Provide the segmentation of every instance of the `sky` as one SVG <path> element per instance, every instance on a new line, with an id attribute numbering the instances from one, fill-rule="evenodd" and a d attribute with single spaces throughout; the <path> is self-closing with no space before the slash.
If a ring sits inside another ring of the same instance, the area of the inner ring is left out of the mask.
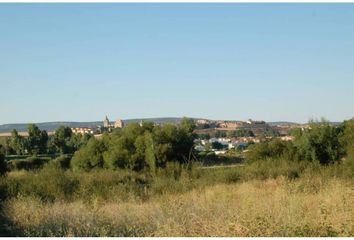
<path id="1" fill-rule="evenodd" d="M 119 119 L 161 117 L 193 117 L 215 119 L 282 121 L 306 122 L 312 118 L 325 118 L 331 121 L 340 121 L 354 117 L 354 4 L 290 4 L 200 3 L 196 4 L 188 3 L 165 4 L 161 3 L 61 4 L 0 4 L 0 124 L 55 121 L 91 121 L 102 120 L 106 114 L 112 120 Z"/>

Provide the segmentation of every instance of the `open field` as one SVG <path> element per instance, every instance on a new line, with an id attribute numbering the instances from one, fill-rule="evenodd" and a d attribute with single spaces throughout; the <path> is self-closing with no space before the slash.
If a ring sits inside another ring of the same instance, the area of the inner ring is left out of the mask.
<path id="1" fill-rule="evenodd" d="M 281 177 L 264 181 L 258 180 L 229 185 L 220 184 L 204 188 L 198 188 L 182 194 L 169 194 L 153 197 L 145 201 L 140 200 L 118 201 L 114 195 L 109 202 L 96 201 L 89 205 L 81 201 L 45 203 L 36 198 L 22 197 L 5 203 L 5 212 L 7 217 L 12 224 L 13 231 L 20 229 L 20 233 L 26 236 L 354 236 L 354 189 L 353 185 L 335 178 L 326 180 L 314 179 L 310 185 L 307 179 L 289 181 Z"/>
<path id="2" fill-rule="evenodd" d="M 196 167 L 189 170 L 173 165 L 163 170 L 159 170 L 154 178 L 127 171 L 118 171 L 102 170 L 85 173 L 59 170 L 49 165 L 38 171 L 31 172 L 22 170 L 10 172 L 0 183 L 3 198 L 0 225 L 1 235 L 18 236 L 354 236 L 354 188 L 352 176 L 347 166 L 337 166 L 323 167 L 316 165 L 303 166 L 295 163 L 270 161 L 260 165 L 246 165 L 242 167 L 201 169 Z"/>

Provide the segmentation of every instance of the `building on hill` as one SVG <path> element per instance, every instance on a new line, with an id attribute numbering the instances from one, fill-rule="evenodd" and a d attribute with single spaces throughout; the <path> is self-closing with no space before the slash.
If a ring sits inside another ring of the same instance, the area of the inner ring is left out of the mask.
<path id="1" fill-rule="evenodd" d="M 72 133 L 77 134 L 94 134 L 95 132 L 95 130 L 91 128 L 85 127 L 79 127 L 77 128 L 71 128 Z"/>
<path id="2" fill-rule="evenodd" d="M 243 126 L 244 124 L 243 122 L 237 121 L 218 121 L 217 125 L 219 128 L 223 128 L 231 130 L 235 130 Z"/>
<path id="3" fill-rule="evenodd" d="M 114 128 L 123 128 L 124 126 L 124 122 L 120 119 L 116 120 L 116 122 L 114 124 Z"/>
<path id="4" fill-rule="evenodd" d="M 206 119 L 198 119 L 197 121 L 196 119 L 196 124 L 199 125 L 209 124 L 210 122 L 210 120 Z"/>
<path id="5" fill-rule="evenodd" d="M 97 126 L 98 132 L 102 133 L 105 132 L 113 132 L 111 131 L 115 128 L 123 128 L 124 126 L 124 122 L 120 119 L 118 119 L 113 123 L 110 122 L 107 115 L 103 121 L 103 126 Z"/>
<path id="6" fill-rule="evenodd" d="M 77 134 L 101 134 L 105 132 L 111 132 L 116 128 L 122 128 L 125 126 L 124 122 L 120 119 L 118 119 L 113 123 L 110 122 L 107 116 L 103 119 L 102 125 L 99 125 L 95 127 L 97 128 L 87 127 L 79 127 L 71 128 L 72 133 Z"/>
<path id="7" fill-rule="evenodd" d="M 247 120 L 246 124 L 247 122 L 247 124 L 257 126 L 266 125 L 266 122 L 264 121 L 253 121 L 252 119 L 248 119 L 250 120 Z"/>
<path id="8" fill-rule="evenodd" d="M 195 121 L 196 125 L 197 130 L 198 129 L 202 129 L 215 128 L 216 126 L 216 121 L 205 119 L 199 119 Z"/>

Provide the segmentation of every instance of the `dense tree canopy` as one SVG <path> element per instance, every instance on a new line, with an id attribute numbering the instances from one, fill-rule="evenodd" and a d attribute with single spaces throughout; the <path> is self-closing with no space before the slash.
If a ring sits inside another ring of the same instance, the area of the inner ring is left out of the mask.
<path id="1" fill-rule="evenodd" d="M 25 137 L 20 136 L 17 131 L 16 129 L 13 129 L 11 133 L 11 137 L 10 140 L 9 145 L 11 149 L 11 151 L 9 151 L 18 155 L 24 154 L 26 150 L 26 142 L 24 138 Z"/>
<path id="2" fill-rule="evenodd" d="M 340 135 L 340 128 L 332 126 L 325 122 L 318 123 L 311 123 L 309 129 L 305 129 L 301 131 L 296 132 L 295 135 L 294 145 L 299 155 L 302 160 L 318 161 L 322 164 L 335 163 L 333 162 L 339 161 L 343 153 L 340 143 L 339 139 Z"/>
<path id="3" fill-rule="evenodd" d="M 230 131 L 227 133 L 228 138 L 229 137 L 252 137 L 256 136 L 254 134 L 251 130 L 241 129 L 240 130 Z"/>
<path id="4" fill-rule="evenodd" d="M 30 155 L 51 153 L 70 154 L 74 153 L 75 151 L 88 143 L 89 139 L 94 136 L 90 134 L 73 134 L 70 128 L 62 126 L 58 128 L 53 136 L 49 136 L 45 130 L 41 130 L 34 124 L 28 124 L 28 137 L 26 137 L 19 135 L 16 129 L 13 129 L 11 133 L 11 137 L 5 141 L 5 150 L 6 154 L 12 154 L 23 155 L 30 154 Z"/>
<path id="5" fill-rule="evenodd" d="M 29 124 L 28 127 L 28 133 L 29 135 L 27 139 L 27 149 L 28 153 L 33 154 L 42 153 L 46 153 L 47 148 L 48 136 L 47 132 L 44 130 L 40 130 L 37 125 L 33 124 Z"/>
<path id="6" fill-rule="evenodd" d="M 55 132 L 50 141 L 50 147 L 52 151 L 57 152 L 64 154 L 68 153 L 72 153 L 74 149 L 73 148 L 71 139 L 72 139 L 73 134 L 70 128 L 69 127 L 61 126 Z"/>
<path id="7" fill-rule="evenodd" d="M 101 167 L 113 169 L 122 168 L 127 168 L 135 170 L 141 170 L 147 168 L 154 170 L 157 167 L 164 167 L 168 161 L 185 163 L 191 160 L 194 141 L 195 137 L 193 133 L 195 126 L 193 121 L 189 119 L 183 119 L 178 125 L 166 124 L 162 126 L 156 126 L 152 123 L 143 123 L 141 127 L 139 124 L 130 124 L 120 131 L 116 131 L 111 134 L 105 134 L 101 140 L 90 140 L 88 144 L 74 154 L 72 164 L 74 169 L 79 169 L 88 170 Z"/>
<path id="8" fill-rule="evenodd" d="M 311 122 L 309 129 L 295 129 L 292 133 L 295 138 L 293 142 L 285 142 L 278 140 L 267 141 L 262 143 L 251 146 L 247 155 L 247 160 L 252 162 L 253 161 L 261 160 L 267 158 L 272 158 L 283 157 L 290 160 L 305 161 L 310 161 L 314 162 L 317 161 L 322 164 L 328 164 L 340 161 L 344 154 L 343 147 L 340 140 L 342 133 L 342 128 L 329 125 L 328 123 L 323 121 L 324 122 Z"/>
<path id="9" fill-rule="evenodd" d="M 276 140 L 261 142 L 262 143 L 253 144 L 249 147 L 246 156 L 248 162 L 253 162 L 266 159 L 269 158 L 275 158 L 284 156 L 292 158 L 294 155 L 292 142 L 286 142 L 276 139 Z"/>

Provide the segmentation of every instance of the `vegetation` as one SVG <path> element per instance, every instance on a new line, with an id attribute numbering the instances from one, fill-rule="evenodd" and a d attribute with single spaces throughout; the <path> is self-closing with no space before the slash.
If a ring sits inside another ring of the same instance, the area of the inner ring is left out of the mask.
<path id="1" fill-rule="evenodd" d="M 3 153 L 0 152 L 0 176 L 4 175 L 6 173 L 7 169 L 7 165 L 5 161 L 5 157 Z"/>
<path id="2" fill-rule="evenodd" d="M 45 130 L 41 130 L 34 124 L 28 124 L 28 137 L 26 137 L 19 135 L 16 129 L 12 130 L 10 138 L 5 139 L 2 144 L 3 150 L 6 155 L 13 155 L 15 154 L 19 156 L 25 155 L 56 154 L 73 154 L 77 150 L 86 144 L 93 136 L 89 134 L 80 135 L 80 134 L 76 135 L 72 133 L 71 128 L 62 126 L 58 128 L 53 136 L 49 136 Z"/>
<path id="3" fill-rule="evenodd" d="M 245 154 L 246 160 L 244 164 L 231 167 L 203 167 L 195 160 L 199 157 L 193 153 L 193 122 L 185 118 L 179 125 L 155 126 L 147 122 L 141 126 L 132 124 L 121 130 L 105 135 L 100 139 L 92 138 L 71 156 L 68 153 L 42 163 L 42 167 L 30 168 L 10 168 L 10 172 L 0 178 L 0 187 L 2 212 L 0 216 L 0 235 L 21 236 L 353 236 L 354 232 L 353 206 L 354 160 L 354 120 L 345 122 L 339 127 L 330 126 L 324 122 L 312 123 L 310 129 L 294 131 L 294 141 L 267 140 L 250 146 Z M 22 161 L 39 161 L 31 157 Z M 65 146 L 70 146 L 69 136 Z M 235 157 L 238 152 L 228 154 Z M 2 146 L 0 152 L 5 151 Z"/>
<path id="4" fill-rule="evenodd" d="M 254 131 L 249 130 L 241 129 L 240 130 L 230 131 L 227 133 L 227 137 L 253 137 L 255 136 L 253 132 Z"/>
<path id="5" fill-rule="evenodd" d="M 166 194 L 147 201 L 106 202 L 102 205 L 98 202 L 89 206 L 81 201 L 48 203 L 35 198 L 19 198 L 5 204 L 5 212 L 14 225 L 21 229 L 20 233 L 27 236 L 172 236 L 301 236 L 353 236 L 353 214 L 352 187 L 345 182 L 335 179 L 329 182 L 315 181 L 310 189 L 305 181 L 290 182 L 283 178 L 260 181 L 252 181 L 231 185 L 219 184 L 206 189 L 196 189 L 180 194 Z"/>
<path id="6" fill-rule="evenodd" d="M 294 141 L 290 142 L 285 142 L 278 140 L 267 141 L 251 146 L 247 155 L 247 160 L 251 162 L 258 161 L 262 159 L 283 157 L 290 161 L 305 161 L 318 162 L 321 164 L 331 164 L 340 162 L 350 149 L 350 142 L 352 141 L 349 137 L 351 133 L 349 129 L 353 121 L 346 123 L 340 127 L 334 127 L 325 122 L 316 123 L 314 122 L 310 124 L 310 128 L 305 130 L 297 129 L 293 131 Z M 344 129 L 347 129 L 345 134 L 343 133 Z"/>
<path id="7" fill-rule="evenodd" d="M 173 162 L 186 163 L 191 160 L 194 136 L 193 133 L 194 126 L 193 121 L 185 119 L 178 125 L 167 124 L 162 126 L 155 126 L 151 123 L 145 123 L 141 126 L 138 124 L 131 124 L 122 130 L 109 135 L 105 135 L 101 140 L 91 139 L 88 144 L 74 154 L 72 161 L 73 170 L 90 170 L 99 168 L 118 169 L 131 169 L 137 171 L 145 169 L 153 170 L 157 167 L 165 167 L 168 161 Z"/>
<path id="8" fill-rule="evenodd" d="M 209 139 L 213 137 L 218 138 L 224 138 L 229 137 L 227 138 L 242 137 L 254 137 L 256 136 L 254 132 L 252 130 L 248 129 L 240 129 L 238 130 L 232 130 L 234 131 L 226 130 L 222 130 L 210 131 L 206 133 L 202 133 L 198 134 L 198 138 L 203 139 Z M 268 136 L 271 137 L 276 137 L 280 135 L 279 132 L 276 131 L 271 128 L 266 128 L 263 133 L 264 137 Z"/>

